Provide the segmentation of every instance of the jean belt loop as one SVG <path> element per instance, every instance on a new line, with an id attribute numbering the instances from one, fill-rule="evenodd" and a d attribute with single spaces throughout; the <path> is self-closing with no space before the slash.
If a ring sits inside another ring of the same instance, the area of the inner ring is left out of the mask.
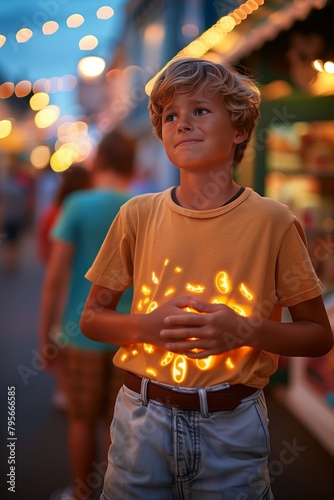
<path id="1" fill-rule="evenodd" d="M 143 377 L 141 381 L 141 389 L 140 394 L 142 402 L 144 406 L 148 406 L 148 392 L 147 388 L 148 388 L 149 379 L 144 377 Z"/>
<path id="2" fill-rule="evenodd" d="M 199 400 L 200 404 L 200 412 L 202 417 L 204 418 L 208 418 L 210 415 L 208 408 L 207 397 L 207 393 L 205 388 L 199 388 L 198 391 Z"/>

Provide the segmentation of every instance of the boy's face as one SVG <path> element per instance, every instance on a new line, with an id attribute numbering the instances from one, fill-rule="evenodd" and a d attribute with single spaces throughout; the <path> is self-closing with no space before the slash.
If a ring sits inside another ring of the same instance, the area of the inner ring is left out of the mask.
<path id="1" fill-rule="evenodd" d="M 220 170 L 225 167 L 231 168 L 236 145 L 246 139 L 247 135 L 246 131 L 238 131 L 231 123 L 229 113 L 225 107 L 222 98 L 217 95 L 211 96 L 203 90 L 199 92 L 195 90 L 190 93 L 175 93 L 172 100 L 165 107 L 162 114 L 162 140 L 168 157 L 172 163 L 182 169 L 189 170 L 203 170 L 207 171 Z"/>

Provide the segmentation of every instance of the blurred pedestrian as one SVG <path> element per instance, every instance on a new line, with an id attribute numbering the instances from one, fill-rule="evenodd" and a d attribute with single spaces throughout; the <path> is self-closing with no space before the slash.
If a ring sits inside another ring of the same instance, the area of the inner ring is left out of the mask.
<path id="1" fill-rule="evenodd" d="M 91 265 L 119 208 L 130 198 L 129 186 L 134 170 L 136 147 L 136 139 L 124 130 L 116 129 L 105 135 L 98 146 L 94 161 L 92 189 L 70 194 L 63 204 L 62 211 L 52 232 L 53 242 L 42 289 L 40 321 L 40 352 L 50 366 L 54 362 L 48 354 L 52 351 L 54 359 L 54 349 L 58 348 L 64 355 L 65 385 L 68 402 L 69 431 L 68 442 L 72 476 L 72 484 L 64 490 L 57 492 L 56 500 L 84 500 L 92 494 L 92 486 L 89 479 L 91 473 L 96 473 L 96 469 L 101 470 L 98 460 L 98 445 L 97 434 L 99 423 L 103 421 L 105 432 L 105 446 L 103 460 L 107 460 L 107 450 L 110 444 L 109 427 L 113 412 L 116 395 L 122 383 L 121 371 L 114 367 L 112 361 L 118 346 L 91 341 L 81 333 L 79 326 L 81 312 L 90 288 L 89 282 L 85 279 L 84 274 Z M 68 293 L 62 322 L 61 337 L 56 339 L 49 335 L 60 302 L 67 287 Z M 118 306 L 119 313 L 129 313 L 133 291 L 129 290 L 128 295 L 123 297 Z M 103 471 L 101 471 L 101 487 L 103 479 Z M 50 344 L 54 348 L 50 352 Z"/>
<path id="2" fill-rule="evenodd" d="M 37 227 L 40 219 L 43 215 L 53 203 L 55 199 L 57 192 L 59 184 L 59 174 L 54 171 L 49 164 L 45 167 L 37 172 L 34 189 L 34 223 Z"/>
<path id="3" fill-rule="evenodd" d="M 59 214 L 63 202 L 68 195 L 74 191 L 86 189 L 92 187 L 91 173 L 85 165 L 77 164 L 73 164 L 70 168 L 60 174 L 59 185 L 52 201 L 45 209 L 39 218 L 37 226 L 37 251 L 38 257 L 41 262 L 46 263 L 50 252 L 52 242 L 51 235 L 51 230 Z"/>
<path id="4" fill-rule="evenodd" d="M 39 260 L 46 265 L 50 254 L 52 245 L 51 232 L 61 210 L 62 205 L 67 196 L 74 191 L 83 190 L 92 187 L 91 173 L 86 166 L 79 164 L 73 164 L 70 168 L 60 174 L 59 179 L 59 185 L 55 194 L 55 198 L 40 216 L 36 226 L 37 253 Z M 53 374 L 56 381 L 56 385 L 53 397 L 53 404 L 56 410 L 64 410 L 66 407 L 66 398 L 64 388 L 64 381 L 62 365 L 62 354 L 61 351 L 57 357 L 57 362 L 53 363 Z M 66 291 L 64 288 L 64 299 L 59 302 L 59 310 L 54 319 L 54 325 L 50 328 L 50 332 L 55 336 L 59 335 L 61 330 L 61 317 L 63 312 L 66 299 Z"/>
<path id="5" fill-rule="evenodd" d="M 20 158 L 11 157 L 8 169 L 3 168 L 3 173 L 0 185 L 0 222 L 1 246 L 3 261 L 3 267 L 9 271 L 13 271 L 17 269 L 20 263 L 20 246 L 22 241 L 22 237 L 30 222 L 31 210 L 31 204 L 33 189 L 33 182 L 32 178 L 29 174 L 25 163 L 21 163 Z"/>

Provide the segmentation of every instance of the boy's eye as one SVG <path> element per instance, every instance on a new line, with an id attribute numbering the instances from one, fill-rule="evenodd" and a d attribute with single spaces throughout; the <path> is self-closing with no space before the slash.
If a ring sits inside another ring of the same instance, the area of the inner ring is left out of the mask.
<path id="1" fill-rule="evenodd" d="M 206 109 L 202 108 L 198 108 L 198 110 L 197 108 L 195 114 L 199 116 L 205 115 L 208 111 Z"/>
<path id="2" fill-rule="evenodd" d="M 171 122 L 175 120 L 176 119 L 176 115 L 174 114 L 170 114 L 165 117 L 165 122 Z"/>

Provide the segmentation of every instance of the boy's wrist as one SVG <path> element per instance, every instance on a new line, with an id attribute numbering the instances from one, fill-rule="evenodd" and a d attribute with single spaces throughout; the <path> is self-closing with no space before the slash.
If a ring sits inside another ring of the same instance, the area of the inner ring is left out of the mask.
<path id="1" fill-rule="evenodd" d="M 260 340 L 261 326 L 264 322 L 264 318 L 253 316 L 245 317 L 241 316 L 238 318 L 237 331 L 237 337 L 239 342 L 241 346 L 245 346 L 255 348 L 260 348 Z"/>
<path id="2" fill-rule="evenodd" d="M 148 329 L 146 324 L 147 322 L 147 315 L 143 314 L 131 314 L 131 320 L 133 336 L 133 343 L 145 343 L 148 341 L 147 336 L 147 331 Z"/>

